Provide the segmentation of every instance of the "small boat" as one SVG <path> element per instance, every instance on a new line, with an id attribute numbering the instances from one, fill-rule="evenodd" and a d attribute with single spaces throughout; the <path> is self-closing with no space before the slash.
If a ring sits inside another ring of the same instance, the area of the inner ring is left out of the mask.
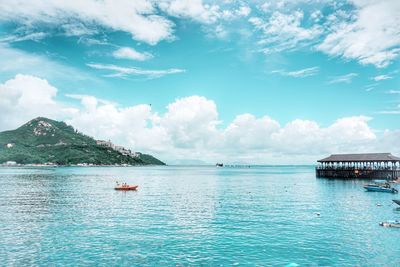
<path id="1" fill-rule="evenodd" d="M 113 189 L 123 191 L 128 191 L 137 190 L 138 186 L 138 185 L 133 186 L 125 185 L 125 186 L 123 185 L 121 186 L 117 186 Z"/>
<path id="2" fill-rule="evenodd" d="M 371 183 L 364 186 L 364 188 L 368 191 L 381 192 L 394 193 L 398 193 L 398 191 L 397 189 L 392 187 L 388 181 L 384 180 L 375 180 L 374 183 Z"/>
<path id="3" fill-rule="evenodd" d="M 124 191 L 132 191 L 137 190 L 138 186 L 139 185 L 134 185 L 132 186 L 125 183 L 121 185 L 118 182 L 115 188 L 114 188 L 115 190 Z"/>
<path id="4" fill-rule="evenodd" d="M 385 227 L 391 227 L 400 228 L 400 221 L 398 220 L 391 220 L 384 222 L 380 222 L 379 225 Z"/>
<path id="5" fill-rule="evenodd" d="M 372 185 L 367 185 L 363 187 L 368 191 L 379 192 L 395 193 L 398 193 L 398 190 L 394 188 L 389 188 L 380 186 Z"/>
<path id="6" fill-rule="evenodd" d="M 400 200 L 392 200 L 393 202 L 399 205 L 400 205 Z"/>

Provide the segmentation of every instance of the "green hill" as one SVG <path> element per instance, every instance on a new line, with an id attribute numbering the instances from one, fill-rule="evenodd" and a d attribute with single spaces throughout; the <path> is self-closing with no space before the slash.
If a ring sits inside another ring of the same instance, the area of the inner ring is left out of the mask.
<path id="1" fill-rule="evenodd" d="M 0 132 L 0 163 L 8 161 L 14 161 L 21 164 L 36 164 L 53 163 L 61 165 L 78 164 L 85 163 L 99 165 L 125 164 L 136 165 L 165 165 L 164 163 L 150 155 L 143 154 L 139 153 L 135 156 L 125 155 L 109 147 L 100 146 L 96 144 L 96 140 L 79 132 L 65 123 L 41 117 L 38 117 L 28 122 L 15 130 Z"/>

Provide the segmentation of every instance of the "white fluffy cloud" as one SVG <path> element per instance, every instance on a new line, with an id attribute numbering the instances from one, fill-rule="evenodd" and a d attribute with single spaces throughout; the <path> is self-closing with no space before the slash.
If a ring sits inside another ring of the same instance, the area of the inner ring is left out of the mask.
<path id="1" fill-rule="evenodd" d="M 94 28 L 98 25 L 114 30 L 127 32 L 131 34 L 133 39 L 153 44 L 171 37 L 173 30 L 173 23 L 169 20 L 161 16 L 155 14 L 156 10 L 153 2 L 148 0 L 135 0 L 131 1 L 127 0 L 115 1 L 110 0 L 98 1 L 94 0 L 78 1 L 74 0 L 68 1 L 41 1 L 37 0 L 27 1 L 18 0 L 12 1 L 0 0 L 0 20 L 17 21 L 24 23 L 26 25 L 33 25 L 37 23 L 52 25 L 62 25 L 67 28 L 67 33 L 71 35 L 75 33 L 80 35 L 87 32 L 87 28 Z"/>
<path id="2" fill-rule="evenodd" d="M 165 114 L 159 114 L 151 109 L 149 105 L 138 105 L 127 107 L 121 107 L 117 104 L 88 95 L 66 95 L 75 101 L 79 100 L 79 105 L 68 104 L 57 101 L 57 89 L 45 80 L 32 76 L 19 74 L 14 78 L 9 80 L 0 85 L 0 130 L 12 129 L 37 116 L 46 116 L 56 119 L 64 119 L 79 130 L 96 138 L 107 139 L 135 150 L 152 153 L 168 162 L 177 159 L 200 159 L 211 163 L 222 160 L 226 162 L 271 163 L 311 163 L 317 158 L 326 154 L 338 152 L 390 151 L 398 154 L 400 150 L 383 139 L 400 140 L 399 131 L 386 131 L 378 136 L 368 123 L 371 118 L 360 116 L 342 118 L 323 128 L 315 121 L 296 119 L 284 125 L 267 116 L 258 118 L 251 114 L 241 114 L 225 127 L 221 126 L 215 102 L 201 96 L 192 96 L 179 99 L 168 105 Z"/>
<path id="3" fill-rule="evenodd" d="M 262 46 L 262 50 L 264 53 L 279 52 L 283 50 L 288 50 L 300 47 L 300 46 L 313 40 L 320 35 L 322 31 L 319 25 L 314 25 L 310 27 L 306 27 L 302 26 L 302 21 L 304 17 L 304 13 L 300 11 L 295 11 L 290 14 L 287 14 L 275 11 L 266 19 L 259 17 L 250 17 L 249 22 L 254 25 L 256 30 L 261 31 L 262 34 L 258 44 Z"/>
<path id="4" fill-rule="evenodd" d="M 158 2 L 158 6 L 164 11 L 171 16 L 178 17 L 187 18 L 203 23 L 207 24 L 214 23 L 220 20 L 231 20 L 243 17 L 247 17 L 251 13 L 251 8 L 244 4 L 236 6 L 230 1 L 214 1 L 213 4 L 210 0 L 206 3 L 201 0 L 162 0 Z"/>
<path id="5" fill-rule="evenodd" d="M 355 60 L 364 65 L 371 64 L 380 68 L 385 67 L 396 60 L 400 54 L 400 1 L 394 0 L 375 1 L 371 0 L 350 0 L 346 1 L 270 1 L 258 6 L 260 12 L 250 18 L 249 22 L 253 25 L 256 33 L 261 33 L 257 37 L 260 50 L 265 53 L 298 50 L 306 47 L 313 50 L 318 50 L 328 55 L 341 57 L 347 60 Z"/>
<path id="6" fill-rule="evenodd" d="M 57 89 L 51 85 L 45 80 L 34 76 L 18 74 L 13 78 L 0 85 L 0 124 L 1 130 L 9 129 L 12 127 L 18 126 L 37 116 L 62 117 L 64 111 L 68 114 L 68 110 L 63 108 L 60 104 L 55 101 L 55 97 L 57 93 Z"/>
<path id="7" fill-rule="evenodd" d="M 153 55 L 147 52 L 140 52 L 132 48 L 126 47 L 122 47 L 113 52 L 113 55 L 115 58 L 126 59 L 141 61 L 144 61 L 153 58 Z"/>
<path id="8" fill-rule="evenodd" d="M 372 64 L 378 67 L 385 67 L 398 57 L 400 53 L 400 1 L 396 0 L 375 1 L 365 0 L 353 0 L 356 10 L 355 18 L 349 22 L 343 22 L 333 26 L 333 30 L 323 41 L 318 47 L 318 49 L 330 55 L 336 56 L 340 56 L 347 59 L 354 59 L 358 61 L 362 64 Z"/>
<path id="9" fill-rule="evenodd" d="M 165 11 L 169 14 L 176 17 L 187 17 L 201 22 L 210 23 L 214 22 L 218 19 L 219 15 L 219 5 L 204 5 L 202 0 L 173 0 L 171 1 L 160 1 L 159 6 Z"/>
<path id="10" fill-rule="evenodd" d="M 107 32 L 103 30 L 122 31 L 130 34 L 134 40 L 154 45 L 163 40 L 173 40 L 175 27 L 172 17 L 193 21 L 206 25 L 203 28 L 207 36 L 215 36 L 222 39 L 227 38 L 231 32 L 250 32 L 248 22 L 252 25 L 259 50 L 267 54 L 277 52 L 298 50 L 303 48 L 316 49 L 328 55 L 354 60 L 362 64 L 371 64 L 377 67 L 386 67 L 400 56 L 400 1 L 396 0 L 375 1 L 369 0 L 327 1 L 268 1 L 262 5 L 255 2 L 248 5 L 243 1 L 165 0 L 123 0 L 119 1 L 105 0 L 101 1 L 93 0 L 80 1 L 76 0 L 65 1 L 33 0 L 29 1 L 17 0 L 12 1 L 0 0 L 0 21 L 12 22 L 16 27 L 15 32 L 0 41 L 7 42 L 16 42 L 26 40 L 33 40 L 37 41 L 50 36 L 53 30 L 58 33 L 62 32 L 67 36 L 86 36 Z M 115 57 L 146 61 L 152 55 L 125 49 L 114 53 Z M 242 20 L 238 23 L 232 23 L 232 20 L 246 19 L 247 24 Z"/>
<path id="11" fill-rule="evenodd" d="M 360 116 L 339 119 L 330 126 L 323 128 L 313 121 L 301 120 L 297 119 L 282 126 L 275 120 L 268 117 L 258 118 L 251 114 L 238 115 L 226 128 L 221 128 L 216 105 L 213 101 L 199 96 L 192 96 L 176 100 L 167 106 L 166 114 L 158 114 L 152 111 L 149 105 L 141 105 L 125 108 L 119 108 L 115 105 L 109 104 L 100 104 L 82 99 L 83 110 L 73 116 L 69 123 L 94 136 L 113 140 L 137 150 L 150 151 L 170 160 L 175 159 L 199 159 L 211 162 L 221 160 L 233 162 L 251 162 L 264 163 L 273 159 L 275 155 L 285 155 L 288 159 L 302 155 L 309 157 L 302 162 L 308 162 L 310 157 L 333 152 L 347 152 L 362 151 L 376 142 L 377 136 L 368 124 L 369 118 Z"/>
<path id="12" fill-rule="evenodd" d="M 215 23 L 221 20 L 229 20 L 248 16 L 252 10 L 246 5 L 233 5 L 218 2 L 211 4 L 205 3 L 201 0 L 163 0 L 159 1 L 149 0 L 121 0 L 117 1 L 107 0 L 87 0 L 83 1 L 75 0 L 66 1 L 34 0 L 27 1 L 19 0 L 10 1 L 0 0 L 0 21 L 12 21 L 23 25 L 29 30 L 38 25 L 51 27 L 63 31 L 66 36 L 92 35 L 101 31 L 98 27 L 130 33 L 133 39 L 154 45 L 163 40 L 173 38 L 174 25 L 169 16 L 188 19 L 205 24 Z"/>
<path id="13" fill-rule="evenodd" d="M 219 122 L 217 121 L 218 117 L 217 108 L 214 102 L 206 99 L 206 98 L 198 96 L 193 96 L 181 99 L 177 99 L 174 103 L 169 104 L 167 107 L 167 112 L 161 117 L 160 126 L 166 130 L 172 141 L 174 146 L 179 147 L 193 147 L 191 148 L 206 146 L 210 142 L 212 142 L 212 138 L 217 132 L 216 127 Z"/>
<path id="14" fill-rule="evenodd" d="M 236 117 L 228 126 L 222 133 L 224 142 L 223 146 L 227 149 L 230 150 L 243 152 L 249 149 L 261 150 L 266 149 L 273 144 L 272 137 L 273 134 L 280 130 L 281 126 L 278 122 L 266 116 L 262 118 L 257 118 L 251 114 L 241 114 Z"/>

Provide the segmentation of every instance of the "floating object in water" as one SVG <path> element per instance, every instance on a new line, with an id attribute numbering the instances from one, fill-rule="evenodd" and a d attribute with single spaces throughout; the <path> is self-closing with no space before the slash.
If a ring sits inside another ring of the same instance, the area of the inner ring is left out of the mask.
<path id="1" fill-rule="evenodd" d="M 123 191 L 128 191 L 137 190 L 138 186 L 137 185 L 133 186 L 128 186 L 129 185 L 125 186 L 117 186 L 113 189 Z"/>
<path id="2" fill-rule="evenodd" d="M 400 200 L 392 200 L 393 202 L 399 205 L 400 205 Z"/>
<path id="3" fill-rule="evenodd" d="M 375 205 L 379 207 L 381 206 L 382 206 L 382 205 L 378 203 L 378 204 Z"/>
<path id="4" fill-rule="evenodd" d="M 132 186 L 125 183 L 121 185 L 118 182 L 115 188 L 114 188 L 115 190 L 124 191 L 130 191 L 137 190 L 138 186 L 139 185 L 134 185 Z"/>
<path id="5" fill-rule="evenodd" d="M 394 193 L 398 193 L 398 190 L 390 185 L 390 183 L 385 180 L 375 180 L 374 183 L 370 183 L 364 186 L 364 188 L 368 191 L 381 192 Z"/>
<path id="6" fill-rule="evenodd" d="M 320 216 L 320 212 L 316 212 L 316 215 L 319 216 Z"/>
<path id="7" fill-rule="evenodd" d="M 384 222 L 380 222 L 379 225 L 385 227 L 391 227 L 400 228 L 400 221 L 398 220 L 391 220 Z"/>
<path id="8" fill-rule="evenodd" d="M 398 193 L 398 190 L 394 188 L 387 188 L 379 186 L 373 186 L 367 185 L 369 186 L 364 186 L 364 187 L 367 191 L 380 192 L 394 193 Z"/>

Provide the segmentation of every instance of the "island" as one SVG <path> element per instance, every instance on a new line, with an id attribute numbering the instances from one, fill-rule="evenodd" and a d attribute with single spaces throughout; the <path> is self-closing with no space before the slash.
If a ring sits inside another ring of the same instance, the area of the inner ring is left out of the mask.
<path id="1" fill-rule="evenodd" d="M 116 166 L 164 165 L 165 163 L 150 155 L 132 151 L 121 146 L 116 146 L 110 141 L 97 140 L 80 132 L 64 122 L 54 120 L 42 117 L 38 117 L 26 123 L 15 130 L 0 132 L 0 164 L 7 165 L 58 165 L 99 166 L 109 165 Z"/>

